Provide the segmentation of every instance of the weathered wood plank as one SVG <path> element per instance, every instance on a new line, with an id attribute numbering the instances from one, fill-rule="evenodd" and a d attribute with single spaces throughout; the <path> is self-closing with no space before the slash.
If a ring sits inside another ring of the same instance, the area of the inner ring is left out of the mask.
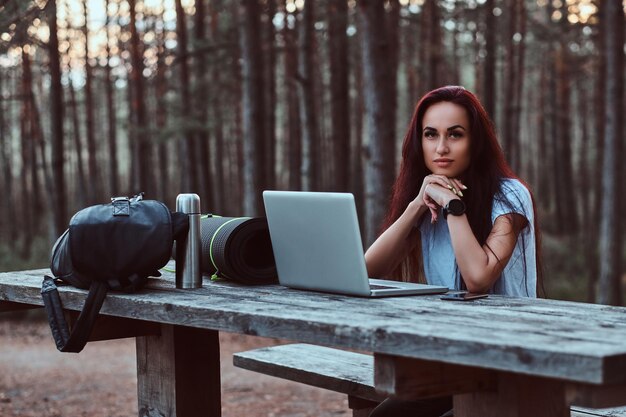
<path id="1" fill-rule="evenodd" d="M 454 395 L 454 417 L 570 417 L 570 407 L 566 405 L 564 388 L 563 384 L 559 384 L 547 379 L 530 377 L 522 375 L 499 373 L 497 391 L 493 392 L 479 392 L 468 394 Z"/>
<path id="2" fill-rule="evenodd" d="M 319 346 L 303 344 L 289 344 L 237 353 L 232 357 L 234 365 L 241 368 L 330 390 L 337 392 L 375 401 L 382 401 L 386 396 L 376 392 L 374 388 L 373 356 Z"/>
<path id="3" fill-rule="evenodd" d="M 594 416 L 609 417 L 626 417 L 626 407 L 596 409 L 586 408 L 575 406 L 571 406 L 571 417 L 590 417 Z"/>
<path id="4" fill-rule="evenodd" d="M 272 376 L 290 380 L 349 395 L 349 406 L 353 411 L 353 417 L 361 416 L 366 417 L 376 404 L 384 399 L 387 395 L 376 392 L 374 385 L 374 359 L 371 355 L 306 344 L 291 344 L 268 347 L 237 353 L 232 357 L 235 366 Z M 600 410 L 571 406 L 571 417 L 590 417 L 594 416 L 611 417 L 626 417 L 626 407 Z M 411 391 L 411 398 L 416 393 Z"/>
<path id="5" fill-rule="evenodd" d="M 594 385 L 577 383 L 577 384 L 570 383 L 566 385 L 566 392 L 568 403 L 596 409 L 610 407 L 623 406 L 626 402 L 626 384 L 611 385 L 600 387 Z M 626 407 L 621 409 L 626 413 Z"/>
<path id="6" fill-rule="evenodd" d="M 444 303 L 436 296 L 405 297 L 389 299 L 367 300 L 344 296 L 296 291 L 276 286 L 244 287 L 222 282 L 216 283 L 205 281 L 204 288 L 192 291 L 175 289 L 173 275 L 165 273 L 163 279 L 155 280 L 144 290 L 136 294 L 110 294 L 103 307 L 103 314 L 224 331 L 297 340 L 312 343 L 371 351 L 445 362 L 597 384 L 626 383 L 626 308 L 546 300 L 519 299 L 493 296 L 473 303 Z M 0 274 L 0 299 L 40 305 L 39 287 L 44 270 L 19 273 L 20 286 L 16 284 L 16 274 L 10 273 Z M 59 289 L 66 308 L 76 310 L 82 308 L 85 292 L 68 287 Z"/>
<path id="7" fill-rule="evenodd" d="M 352 417 L 368 417 L 372 411 L 380 402 L 367 400 L 361 398 L 352 396 L 348 396 L 348 404 L 349 408 L 353 411 Z"/>
<path id="8" fill-rule="evenodd" d="M 152 336 L 138 337 L 136 342 L 137 356 L 138 390 L 139 416 L 144 417 L 221 417 L 219 341 L 218 333 L 210 330 L 195 329 L 169 325 L 162 325 L 160 336 Z"/>
<path id="9" fill-rule="evenodd" d="M 409 400 L 434 397 L 439 397 L 463 393 L 483 391 L 495 391 L 497 379 L 496 374 L 492 371 L 469 367 L 409 358 L 405 358 L 381 354 L 374 354 L 374 375 L 376 390 L 387 395 Z"/>

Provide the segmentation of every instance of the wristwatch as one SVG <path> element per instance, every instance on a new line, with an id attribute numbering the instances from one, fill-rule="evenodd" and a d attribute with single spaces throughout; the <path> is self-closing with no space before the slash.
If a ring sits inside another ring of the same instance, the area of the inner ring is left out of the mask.
<path id="1" fill-rule="evenodd" d="M 459 216 L 465 213 L 466 209 L 466 205 L 462 200 L 458 199 L 451 199 L 447 205 L 443 207 L 443 215 L 444 219 L 447 219 L 448 213 L 455 216 Z"/>

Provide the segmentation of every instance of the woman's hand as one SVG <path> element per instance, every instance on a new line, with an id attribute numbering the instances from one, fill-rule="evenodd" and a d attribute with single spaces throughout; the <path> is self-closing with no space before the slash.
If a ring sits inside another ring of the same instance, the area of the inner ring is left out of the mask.
<path id="1" fill-rule="evenodd" d="M 452 199 L 462 197 L 462 191 L 468 188 L 458 180 L 440 175 L 432 174 L 425 177 L 418 195 L 414 200 L 427 206 L 431 214 L 431 223 L 437 221 L 438 217 L 438 208 L 444 206 Z"/>

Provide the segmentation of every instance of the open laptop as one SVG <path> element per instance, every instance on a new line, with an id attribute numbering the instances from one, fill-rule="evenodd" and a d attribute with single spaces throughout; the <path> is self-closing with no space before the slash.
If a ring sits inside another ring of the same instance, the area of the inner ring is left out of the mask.
<path id="1" fill-rule="evenodd" d="M 367 297 L 377 297 L 407 295 L 444 293 L 448 291 L 447 287 L 374 279 L 368 279 L 353 194 L 341 193 L 279 191 L 264 191 L 263 196 L 275 260 L 280 284 L 294 288 Z"/>

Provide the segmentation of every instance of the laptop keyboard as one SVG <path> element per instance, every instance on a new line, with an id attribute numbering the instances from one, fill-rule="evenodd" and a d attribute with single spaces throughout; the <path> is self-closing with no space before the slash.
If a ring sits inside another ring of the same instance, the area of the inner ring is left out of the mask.
<path id="1" fill-rule="evenodd" d="M 370 289 L 374 290 L 379 289 L 396 289 L 399 287 L 381 285 L 374 284 L 370 284 Z"/>

